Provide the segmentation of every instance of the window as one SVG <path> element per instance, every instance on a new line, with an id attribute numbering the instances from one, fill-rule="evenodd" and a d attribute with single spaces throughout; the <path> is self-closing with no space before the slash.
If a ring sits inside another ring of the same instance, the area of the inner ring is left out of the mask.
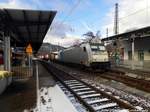
<path id="1" fill-rule="evenodd" d="M 105 51 L 106 50 L 104 45 L 91 45 L 91 50 L 94 51 Z"/>
<path id="2" fill-rule="evenodd" d="M 120 53 L 122 61 L 124 58 L 124 48 L 121 48 L 121 52 Z"/>
<path id="3" fill-rule="evenodd" d="M 139 61 L 143 61 L 144 59 L 144 51 L 143 50 L 139 50 L 138 53 L 138 59 Z"/>
<path id="4" fill-rule="evenodd" d="M 86 47 L 83 47 L 83 51 L 86 52 Z"/>
<path id="5" fill-rule="evenodd" d="M 105 49 L 105 47 L 103 46 L 99 46 L 99 50 L 100 50 L 104 51 Z"/>
<path id="6" fill-rule="evenodd" d="M 128 51 L 128 60 L 132 60 L 132 51 Z"/>

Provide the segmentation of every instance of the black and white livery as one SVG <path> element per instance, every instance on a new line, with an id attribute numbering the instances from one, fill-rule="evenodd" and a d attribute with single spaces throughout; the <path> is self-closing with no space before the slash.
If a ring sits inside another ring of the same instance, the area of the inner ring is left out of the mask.
<path id="1" fill-rule="evenodd" d="M 108 54 L 104 45 L 104 44 L 98 42 L 94 42 L 90 41 L 92 42 L 85 42 L 78 45 L 76 45 L 61 51 L 58 54 L 58 60 L 64 63 L 68 63 L 81 65 L 87 67 L 94 69 L 108 69 L 110 68 L 110 64 L 108 56 Z"/>

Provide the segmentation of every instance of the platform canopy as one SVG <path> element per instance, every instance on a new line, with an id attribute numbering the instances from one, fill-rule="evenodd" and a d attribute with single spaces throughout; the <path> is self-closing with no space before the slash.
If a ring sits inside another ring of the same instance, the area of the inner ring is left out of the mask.
<path id="1" fill-rule="evenodd" d="M 139 38 L 144 37 L 150 37 L 150 26 L 149 26 L 147 27 L 146 27 L 138 29 L 131 31 L 130 31 L 116 35 L 111 36 L 106 38 L 103 38 L 102 41 L 106 41 L 118 39 L 118 38 L 123 39 L 127 39 L 132 38 L 133 35 L 136 39 L 137 38 L 141 37 Z"/>
<path id="2" fill-rule="evenodd" d="M 30 43 L 33 49 L 33 51 L 37 52 L 38 48 L 39 49 L 43 42 L 43 40 L 54 18 L 56 14 L 56 11 L 47 11 L 33 10 L 29 10 L 11 9 L 0 9 L 0 30 L 5 33 L 6 37 L 8 34 L 11 38 L 11 46 L 24 47 L 25 47 Z M 2 36 L 1 35 L 1 40 L 3 40 Z"/>

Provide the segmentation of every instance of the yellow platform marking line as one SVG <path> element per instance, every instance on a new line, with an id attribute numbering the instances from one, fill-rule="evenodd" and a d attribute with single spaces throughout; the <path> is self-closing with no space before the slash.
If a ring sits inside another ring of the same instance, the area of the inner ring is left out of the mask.
<path id="1" fill-rule="evenodd" d="M 13 73 L 8 71 L 0 71 L 0 79 L 7 77 L 12 76 Z"/>

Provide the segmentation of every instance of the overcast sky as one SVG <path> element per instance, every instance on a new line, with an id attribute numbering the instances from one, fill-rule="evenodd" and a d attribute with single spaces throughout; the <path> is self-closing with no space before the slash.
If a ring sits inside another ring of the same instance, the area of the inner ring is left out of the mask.
<path id="1" fill-rule="evenodd" d="M 81 35 L 89 31 L 93 31 L 95 34 L 98 30 L 100 31 L 103 38 L 106 36 L 106 28 L 108 28 L 109 34 L 109 36 L 113 35 L 114 13 L 114 7 L 115 3 L 119 3 L 119 34 L 128 30 L 135 29 L 148 26 L 150 25 L 150 1 L 148 0 L 0 0 L 0 8 L 14 8 L 29 9 L 52 10 L 56 10 L 57 12 L 56 16 L 51 26 L 51 27 L 44 40 L 44 42 L 48 42 L 65 46 L 69 46 L 73 44 L 76 40 L 84 38 Z"/>

